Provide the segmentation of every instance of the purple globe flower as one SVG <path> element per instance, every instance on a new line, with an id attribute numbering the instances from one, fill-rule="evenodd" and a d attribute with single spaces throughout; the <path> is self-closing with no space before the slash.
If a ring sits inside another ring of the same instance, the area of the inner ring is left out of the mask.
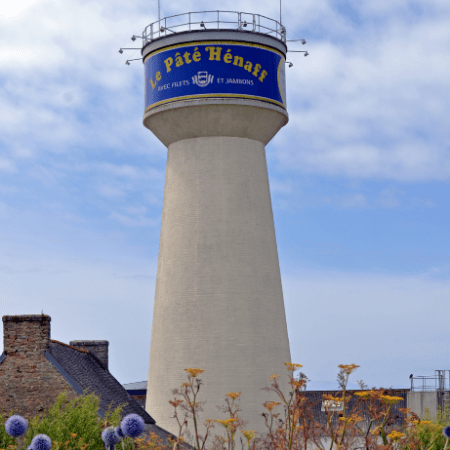
<path id="1" fill-rule="evenodd" d="M 26 433 L 28 423 L 24 418 L 19 415 L 14 415 L 7 419 L 5 425 L 5 429 L 7 434 L 15 438 L 21 436 Z"/>
<path id="2" fill-rule="evenodd" d="M 450 426 L 448 426 L 443 429 L 443 434 L 447 439 L 450 438 Z"/>
<path id="3" fill-rule="evenodd" d="M 117 443 L 120 442 L 121 439 L 114 428 L 115 427 L 108 427 L 103 430 L 102 435 L 102 439 L 106 446 L 112 448 L 114 448 Z"/>
<path id="4" fill-rule="evenodd" d="M 140 415 L 134 414 L 129 414 L 124 417 L 121 423 L 121 428 L 124 435 L 134 438 L 138 437 L 143 431 L 145 427 L 144 421 Z"/>
<path id="5" fill-rule="evenodd" d="M 120 427 L 119 425 L 115 430 L 117 435 L 122 439 L 126 436 L 123 433 L 121 428 Z"/>
<path id="6" fill-rule="evenodd" d="M 52 447 L 52 443 L 50 438 L 47 435 L 43 434 L 39 434 L 35 436 L 34 436 L 31 442 L 30 448 L 31 447 L 35 450 L 48 450 Z"/>

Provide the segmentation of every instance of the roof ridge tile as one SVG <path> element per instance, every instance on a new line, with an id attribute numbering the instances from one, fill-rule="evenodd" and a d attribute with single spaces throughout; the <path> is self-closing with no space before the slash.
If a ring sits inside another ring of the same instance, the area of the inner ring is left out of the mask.
<path id="1" fill-rule="evenodd" d="M 79 351 L 79 352 L 91 354 L 91 352 L 90 351 L 78 348 L 64 343 L 56 340 L 50 340 L 50 342 L 59 344 L 72 349 Z"/>

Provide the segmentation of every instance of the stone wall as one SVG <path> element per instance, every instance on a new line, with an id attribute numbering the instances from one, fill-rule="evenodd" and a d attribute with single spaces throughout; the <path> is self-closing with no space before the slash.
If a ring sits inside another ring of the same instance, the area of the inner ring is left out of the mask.
<path id="1" fill-rule="evenodd" d="M 77 340 L 75 341 L 70 341 L 69 344 L 70 345 L 77 348 L 88 351 L 96 356 L 103 364 L 108 371 L 108 352 L 109 342 L 106 340 Z"/>
<path id="2" fill-rule="evenodd" d="M 9 416 L 14 410 L 28 421 L 41 411 L 46 410 L 53 405 L 61 391 L 68 389 L 68 400 L 79 397 L 73 389 L 64 378 L 45 357 L 44 352 L 49 349 L 50 335 L 50 316 L 44 315 L 22 315 L 20 316 L 3 316 L 4 350 L 6 357 L 0 365 L 0 411 L 3 410 Z"/>

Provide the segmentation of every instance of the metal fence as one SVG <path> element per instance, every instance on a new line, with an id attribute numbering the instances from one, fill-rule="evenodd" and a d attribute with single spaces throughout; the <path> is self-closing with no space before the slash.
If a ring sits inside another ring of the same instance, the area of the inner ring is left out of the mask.
<path id="1" fill-rule="evenodd" d="M 272 36 L 286 43 L 286 29 L 276 20 L 257 14 L 233 11 L 210 11 L 190 12 L 166 17 L 152 23 L 145 28 L 142 36 L 143 42 L 143 46 L 147 43 L 161 37 L 182 32 L 191 31 L 224 29 L 233 30 L 248 31 Z"/>
<path id="2" fill-rule="evenodd" d="M 435 370 L 435 376 L 416 376 L 410 375 L 411 385 L 411 391 L 446 391 L 450 390 L 450 370 Z"/>

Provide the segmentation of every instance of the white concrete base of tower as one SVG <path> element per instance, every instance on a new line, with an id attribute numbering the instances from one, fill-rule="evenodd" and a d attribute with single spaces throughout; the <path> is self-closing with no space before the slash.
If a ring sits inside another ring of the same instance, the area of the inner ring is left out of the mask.
<path id="1" fill-rule="evenodd" d="M 269 385 L 269 376 L 277 373 L 284 392 L 288 392 L 286 362 L 291 362 L 269 186 L 264 144 L 256 140 L 238 137 L 200 137 L 181 140 L 169 145 L 168 152 L 152 332 L 146 407 L 159 426 L 178 435 L 178 427 L 168 400 L 173 398 L 172 391 L 187 379 L 185 369 L 198 367 L 206 371 L 200 376 L 203 381 L 198 401 L 206 400 L 200 423 L 206 419 L 227 418 L 216 407 L 224 404 L 225 394 L 242 390 L 240 404 L 242 417 L 250 422 L 245 428 L 265 432 L 262 402 L 277 399 L 277 395 L 260 389 Z"/>

